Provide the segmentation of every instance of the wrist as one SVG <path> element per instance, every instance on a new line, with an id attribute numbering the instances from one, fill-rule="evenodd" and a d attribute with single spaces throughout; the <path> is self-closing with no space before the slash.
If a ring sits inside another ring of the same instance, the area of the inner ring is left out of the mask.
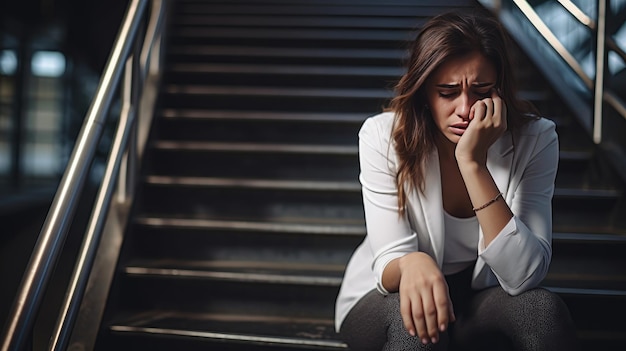
<path id="1" fill-rule="evenodd" d="M 401 274 L 408 269 L 408 268 L 413 266 L 419 261 L 425 257 L 429 258 L 431 257 L 426 254 L 418 251 L 419 252 L 413 252 L 405 255 L 401 257 L 398 261 L 398 267 L 400 274 Z"/>
<path id="2" fill-rule="evenodd" d="M 466 158 L 460 157 L 462 158 L 457 158 L 457 164 L 461 173 L 464 174 L 475 174 L 487 169 L 486 164 L 486 160 L 478 160 L 470 158 Z"/>

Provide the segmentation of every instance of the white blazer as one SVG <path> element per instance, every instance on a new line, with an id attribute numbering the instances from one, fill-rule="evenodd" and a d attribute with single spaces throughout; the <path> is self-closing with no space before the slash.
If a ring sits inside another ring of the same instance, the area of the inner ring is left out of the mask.
<path id="1" fill-rule="evenodd" d="M 391 133 L 394 115 L 391 111 L 368 118 L 364 123 L 359 133 L 360 180 L 362 187 L 367 233 L 366 237 L 353 254 L 347 266 L 336 303 L 335 324 L 337 332 L 352 307 L 366 294 L 375 288 L 382 294 L 389 294 L 382 285 L 382 273 L 390 261 L 411 252 L 420 251 L 429 254 L 442 268 L 445 233 L 439 158 L 436 150 L 426 159 L 425 172 L 425 191 L 414 190 L 407 194 L 406 216 L 402 217 L 398 215 L 396 179 L 397 156 L 391 140 Z M 514 139 L 508 131 L 488 149 L 487 167 L 514 216 L 488 247 L 484 247 L 482 230 L 479 230 L 478 258 L 473 273 L 472 288 L 479 289 L 499 284 L 512 296 L 537 286 L 544 278 L 548 270 L 551 258 L 552 214 L 551 204 L 558 161 L 558 140 L 554 123 L 546 118 L 528 122 Z"/>

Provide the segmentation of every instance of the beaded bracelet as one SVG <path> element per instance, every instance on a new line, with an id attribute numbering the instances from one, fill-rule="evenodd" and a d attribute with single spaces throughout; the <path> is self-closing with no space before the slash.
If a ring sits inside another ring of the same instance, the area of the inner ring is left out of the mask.
<path id="1" fill-rule="evenodd" d="M 501 197 L 503 196 L 502 192 L 500 192 L 492 199 L 486 203 L 479 207 L 471 209 L 475 212 L 479 211 L 489 206 L 495 202 Z"/>

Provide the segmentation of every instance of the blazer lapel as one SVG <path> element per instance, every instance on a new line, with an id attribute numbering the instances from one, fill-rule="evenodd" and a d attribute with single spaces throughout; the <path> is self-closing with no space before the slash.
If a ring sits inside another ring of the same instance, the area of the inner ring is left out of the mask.
<path id="1" fill-rule="evenodd" d="M 443 210 L 441 177 L 438 153 L 435 149 L 431 154 L 427 161 L 424 174 L 426 187 L 423 194 L 418 191 L 420 201 L 423 205 L 422 207 L 426 224 L 427 230 L 435 257 L 437 263 L 441 268 L 443 261 L 443 247 L 445 236 Z"/>

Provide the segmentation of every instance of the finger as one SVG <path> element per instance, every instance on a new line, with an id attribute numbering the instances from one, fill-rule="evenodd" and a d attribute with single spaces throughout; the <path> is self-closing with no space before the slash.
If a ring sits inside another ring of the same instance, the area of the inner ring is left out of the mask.
<path id="1" fill-rule="evenodd" d="M 447 285 L 444 283 L 440 284 L 435 284 L 433 287 L 433 291 L 434 301 L 436 306 L 437 312 L 437 326 L 439 331 L 442 332 L 446 330 L 449 322 L 449 318 L 451 314 L 449 308 L 451 304 L 449 300 L 449 295 Z"/>
<path id="2" fill-rule="evenodd" d="M 482 120 L 484 119 L 487 108 L 486 103 L 482 100 L 477 100 L 472 107 L 473 113 L 473 117 L 472 119 Z"/>
<path id="3" fill-rule="evenodd" d="M 454 322 L 456 321 L 456 317 L 454 311 L 453 303 L 452 303 L 451 299 L 448 300 L 449 304 L 449 318 L 450 322 Z"/>
<path id="4" fill-rule="evenodd" d="M 487 98 L 482 100 L 485 105 L 486 108 L 485 113 L 485 119 L 489 119 L 490 121 L 493 119 L 494 115 L 494 99 L 490 98 Z"/>
<path id="5" fill-rule="evenodd" d="M 417 332 L 417 336 L 422 340 L 422 343 L 427 344 L 428 342 L 427 324 L 426 324 L 424 312 L 422 298 L 418 297 L 412 302 L 411 311 L 412 318 Z"/>
<path id="6" fill-rule="evenodd" d="M 411 302 L 409 298 L 402 295 L 400 297 L 400 311 L 404 326 L 411 336 L 416 336 L 416 331 L 415 326 L 413 322 Z"/>
<path id="7" fill-rule="evenodd" d="M 439 330 L 437 318 L 438 318 L 437 309 L 432 291 L 430 293 L 424 294 L 422 296 L 423 301 L 422 301 L 427 332 L 427 336 L 433 343 L 437 342 L 438 336 L 438 330 Z"/>

